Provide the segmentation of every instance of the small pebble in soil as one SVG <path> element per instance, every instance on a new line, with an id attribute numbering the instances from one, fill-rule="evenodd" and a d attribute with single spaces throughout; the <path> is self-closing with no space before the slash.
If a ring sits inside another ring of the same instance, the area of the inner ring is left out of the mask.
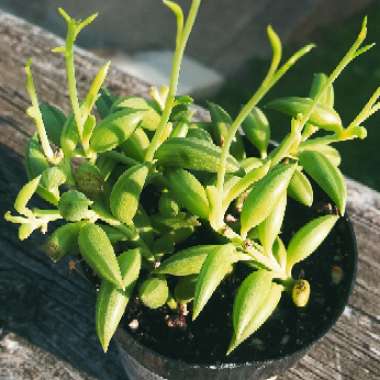
<path id="1" fill-rule="evenodd" d="M 137 319 L 133 319 L 128 325 L 130 329 L 134 331 L 138 329 L 139 327 L 139 321 Z"/>
<path id="2" fill-rule="evenodd" d="M 282 345 L 286 345 L 289 341 L 290 339 L 290 335 L 286 334 L 286 336 L 285 334 L 281 340 L 280 344 Z"/>
<path id="3" fill-rule="evenodd" d="M 260 351 L 266 350 L 265 349 L 265 345 L 263 341 L 261 339 L 257 338 L 253 338 L 251 342 L 251 345 L 256 349 Z"/>
<path id="4" fill-rule="evenodd" d="M 344 273 L 343 274 L 343 270 L 340 266 L 334 265 L 331 269 L 331 277 L 333 284 L 337 285 L 342 281 Z"/>

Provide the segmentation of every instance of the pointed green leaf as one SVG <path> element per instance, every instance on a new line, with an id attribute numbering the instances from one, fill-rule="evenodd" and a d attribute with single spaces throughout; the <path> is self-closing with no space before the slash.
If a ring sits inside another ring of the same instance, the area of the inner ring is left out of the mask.
<path id="1" fill-rule="evenodd" d="M 287 253 L 286 248 L 283 242 L 280 237 L 277 237 L 273 245 L 273 247 L 272 252 L 274 257 L 280 266 L 283 270 L 286 270 L 287 257 Z"/>
<path id="2" fill-rule="evenodd" d="M 185 208 L 193 214 L 205 219 L 208 219 L 209 209 L 209 202 L 205 190 L 196 177 L 186 170 L 179 168 L 174 169 L 167 169 L 164 174 L 169 189 L 171 193 L 180 205 Z"/>
<path id="3" fill-rule="evenodd" d="M 37 134 L 34 134 L 29 140 L 27 146 L 25 157 L 26 171 L 30 180 L 36 177 L 41 174 L 45 169 L 49 168 L 49 164 L 42 150 Z"/>
<path id="4" fill-rule="evenodd" d="M 309 122 L 327 131 L 340 132 L 343 128 L 341 119 L 338 113 L 332 109 L 321 104 L 317 104 L 314 109 L 310 117 Z M 314 99 L 297 97 L 287 97 L 274 100 L 267 104 L 267 108 L 276 110 L 294 117 L 298 114 L 306 114 L 312 106 Z"/>
<path id="5" fill-rule="evenodd" d="M 204 262 L 198 277 L 193 305 L 193 310 L 192 319 L 195 320 L 198 316 L 216 289 L 225 277 L 231 270 L 231 265 L 238 260 L 234 245 L 227 244 L 227 245 L 220 246 L 211 251 Z"/>
<path id="6" fill-rule="evenodd" d="M 242 160 L 240 164 L 241 166 L 245 171 L 247 173 L 251 172 L 252 170 L 257 168 L 261 166 L 263 166 L 263 160 L 257 157 L 247 157 L 246 159 Z"/>
<path id="7" fill-rule="evenodd" d="M 118 109 L 123 108 L 135 109 L 136 110 L 141 111 L 142 119 L 141 124 L 142 128 L 146 129 L 150 131 L 155 131 L 160 122 L 160 114 L 150 105 L 148 101 L 143 98 L 139 97 L 127 97 L 120 102 L 115 105 Z"/>
<path id="8" fill-rule="evenodd" d="M 169 138 L 165 143 L 160 146 L 156 153 L 156 157 L 160 165 L 171 167 L 178 167 L 214 173 L 218 171 L 220 165 L 221 149 L 215 145 L 203 140 L 201 140 L 194 138 Z M 233 156 L 229 155 L 226 166 L 226 173 L 235 172 L 239 170 L 239 164 Z"/>
<path id="9" fill-rule="evenodd" d="M 134 248 L 136 249 L 131 249 L 122 253 L 117 259 L 119 264 L 122 277 L 123 288 L 127 288 L 134 284 L 138 277 L 140 272 L 141 267 L 142 257 L 140 248 Z"/>
<path id="10" fill-rule="evenodd" d="M 111 150 L 115 148 L 127 140 L 132 134 L 142 119 L 144 113 L 137 111 L 132 111 L 129 109 L 125 109 L 109 115 L 100 122 L 93 131 L 90 141 L 90 146 L 94 151 L 99 153 Z"/>
<path id="11" fill-rule="evenodd" d="M 24 240 L 28 238 L 32 233 L 34 230 L 35 229 L 33 225 L 29 223 L 24 223 L 19 226 L 18 234 L 19 240 L 23 241 Z"/>
<path id="12" fill-rule="evenodd" d="M 179 138 L 183 138 L 186 137 L 189 130 L 189 125 L 187 122 L 183 121 L 179 121 L 175 126 L 172 132 L 170 137 L 175 138 L 175 137 Z"/>
<path id="13" fill-rule="evenodd" d="M 266 176 L 269 170 L 271 165 L 270 160 L 264 164 L 261 164 L 260 166 L 249 171 L 244 177 L 240 178 L 238 177 L 234 184 L 230 188 L 228 192 L 223 201 L 223 207 L 225 208 L 235 199 L 239 197 L 242 193 L 248 189 L 255 183 L 260 180 L 265 176 Z"/>
<path id="14" fill-rule="evenodd" d="M 187 135 L 186 136 L 190 138 L 195 138 L 201 140 L 207 141 L 208 142 L 213 143 L 213 140 L 209 132 L 204 129 L 197 127 L 191 127 L 188 131 Z"/>
<path id="15" fill-rule="evenodd" d="M 101 276 L 104 279 L 112 283 L 118 288 L 122 288 L 123 282 L 118 262 L 111 243 L 106 234 L 102 229 L 102 228 L 94 224 L 88 223 L 80 230 L 78 242 L 81 254 L 91 268 Z"/>
<path id="16" fill-rule="evenodd" d="M 62 217 L 71 222 L 75 222 L 79 221 L 88 217 L 89 207 L 92 203 L 84 194 L 76 190 L 70 190 L 62 194 L 58 204 L 58 208 Z"/>
<path id="17" fill-rule="evenodd" d="M 282 286 L 273 282 L 269 294 L 265 298 L 255 314 L 249 322 L 247 326 L 238 339 L 234 333 L 234 335 L 227 353 L 228 356 L 238 346 L 245 340 L 260 328 L 269 318 L 272 314 L 276 308 L 280 300 L 283 289 Z"/>
<path id="18" fill-rule="evenodd" d="M 298 169 L 294 173 L 292 178 L 289 184 L 288 191 L 288 195 L 295 200 L 304 205 L 310 207 L 313 202 L 313 191 L 312 186 L 310 182 L 304 174 Z"/>
<path id="19" fill-rule="evenodd" d="M 258 227 L 258 233 L 260 241 L 266 253 L 269 254 L 271 253 L 273 244 L 275 240 L 280 233 L 284 218 L 287 204 L 287 192 L 285 191 L 280 197 L 269 215 Z"/>
<path id="20" fill-rule="evenodd" d="M 190 276 L 189 276 L 181 278 L 176 285 L 174 292 L 175 299 L 179 302 L 182 303 L 187 303 L 191 302 L 194 298 L 196 285 L 198 276 L 194 275 Z"/>
<path id="21" fill-rule="evenodd" d="M 269 215 L 275 205 L 286 190 L 295 170 L 296 166 L 295 164 L 280 164 L 272 169 L 268 174 L 255 185 L 245 201 L 241 215 L 241 233 L 244 238 L 251 229 L 265 220 Z"/>
<path id="22" fill-rule="evenodd" d="M 179 206 L 178 204 L 172 197 L 168 192 L 163 192 L 160 197 L 159 202 L 159 206 L 158 204 L 160 214 L 165 217 L 173 217 L 177 216 L 180 210 L 179 211 Z"/>
<path id="23" fill-rule="evenodd" d="M 79 138 L 78 131 L 75 120 L 74 115 L 70 114 L 67 118 L 62 131 L 60 138 L 60 145 L 66 157 L 67 156 L 71 156 L 77 146 L 79 142 Z"/>
<path id="24" fill-rule="evenodd" d="M 318 74 L 314 74 L 312 85 L 310 90 L 309 97 L 313 99 L 317 96 L 323 87 L 326 83 L 328 79 L 328 77 L 323 73 L 316 73 Z M 333 108 L 334 106 L 334 90 L 332 85 L 330 85 L 324 92 L 320 98 L 319 103 L 329 108 Z"/>
<path id="25" fill-rule="evenodd" d="M 306 151 L 314 151 L 318 152 L 322 154 L 332 162 L 335 166 L 339 166 L 341 162 L 341 156 L 338 150 L 331 146 L 326 144 L 317 143 L 312 140 L 308 140 L 300 145 L 299 151 L 301 152 Z"/>
<path id="26" fill-rule="evenodd" d="M 341 215 L 344 215 L 346 205 L 347 191 L 344 178 L 340 170 L 334 165 L 321 153 L 314 151 L 305 151 L 300 154 L 300 162 L 307 174 L 321 187 L 337 206 Z"/>
<path id="27" fill-rule="evenodd" d="M 297 263 L 305 259 L 314 252 L 325 239 L 332 229 L 339 218 L 337 215 L 324 215 L 309 222 L 296 232 L 296 233 L 292 238 L 288 246 L 287 255 L 287 271 L 290 275 L 293 266 Z"/>
<path id="28" fill-rule="evenodd" d="M 98 97 L 99 92 L 107 75 L 109 68 L 111 62 L 109 61 L 102 66 L 99 70 L 90 86 L 90 87 L 84 101 L 80 107 L 82 119 L 86 120 L 91 113 Z"/>
<path id="29" fill-rule="evenodd" d="M 42 175 L 40 185 L 37 190 L 37 192 L 40 196 L 42 198 L 53 205 L 57 206 L 60 198 L 60 194 L 59 187 L 65 183 L 67 179 L 66 175 L 63 170 L 56 166 L 52 167 L 46 168 Z"/>
<path id="30" fill-rule="evenodd" d="M 144 161 L 145 153 L 150 143 L 149 139 L 147 135 L 142 128 L 137 128 L 135 131 L 121 146 L 122 151 L 128 156 L 140 162 Z"/>
<path id="31" fill-rule="evenodd" d="M 40 104 L 40 109 L 45 127 L 49 140 L 59 147 L 60 142 L 60 138 L 63 127 L 66 121 L 66 117 L 62 111 L 58 108 L 52 105 L 46 103 Z"/>
<path id="32" fill-rule="evenodd" d="M 72 255 L 76 254 L 79 250 L 78 239 L 80 229 L 84 226 L 85 222 L 78 222 L 76 223 L 68 223 L 64 225 L 57 228 L 48 238 L 44 246 L 44 250 L 49 257 L 55 262 L 59 261 L 63 257 L 67 255 Z"/>
<path id="33" fill-rule="evenodd" d="M 262 158 L 266 158 L 268 144 L 270 139 L 271 133 L 269 122 L 264 113 L 257 107 L 255 107 L 248 116 L 243 123 L 242 126 L 244 132 L 249 141 L 257 148 Z"/>
<path id="34" fill-rule="evenodd" d="M 141 257 L 138 250 L 133 250 L 122 253 L 118 258 L 118 261 L 125 286 L 125 290 L 118 289 L 111 283 L 105 280 L 102 283 L 97 297 L 96 310 L 96 328 L 97 334 L 103 348 L 104 352 L 107 352 L 110 341 L 116 330 L 125 311 L 127 305 L 132 294 L 134 286 L 139 276 L 141 261 Z"/>
<path id="35" fill-rule="evenodd" d="M 214 103 L 209 102 L 207 103 L 210 113 L 212 122 L 211 125 L 211 129 L 214 141 L 219 146 L 223 146 L 223 141 L 227 138 L 228 134 L 228 130 L 233 122 L 231 116 L 220 106 Z M 245 150 L 242 138 L 240 134 L 241 133 L 237 133 L 234 138 L 231 144 L 230 151 L 231 153 L 236 159 L 241 160 L 245 158 Z"/>
<path id="36" fill-rule="evenodd" d="M 113 104 L 117 101 L 117 97 L 113 96 L 107 89 L 104 88 L 100 90 L 100 95 L 96 101 L 96 107 L 97 111 L 102 119 L 103 119 L 110 114 Z"/>
<path id="37" fill-rule="evenodd" d="M 114 216 L 124 223 L 131 224 L 134 217 L 137 211 L 141 192 L 145 184 L 149 169 L 146 165 L 138 164 L 125 171 L 119 178 L 113 187 L 110 197 L 110 208 Z"/>
<path id="38" fill-rule="evenodd" d="M 240 339 L 241 335 L 251 320 L 256 314 L 262 303 L 266 298 L 270 291 L 273 277 L 272 273 L 263 269 L 260 269 L 246 277 L 239 288 L 234 301 L 233 312 L 233 323 L 236 339 Z"/>
<path id="39" fill-rule="evenodd" d="M 103 193 L 105 185 L 102 175 L 98 167 L 93 164 L 89 162 L 83 162 L 74 172 L 74 176 L 75 180 L 78 190 L 79 190 L 91 199 L 96 199 Z"/>
<path id="40" fill-rule="evenodd" d="M 112 226 L 108 225 L 101 225 L 101 228 L 104 230 L 112 244 L 123 241 L 125 241 L 129 240 L 127 235 L 122 231 Z"/>
<path id="41" fill-rule="evenodd" d="M 222 247 L 219 245 L 199 245 L 179 251 L 164 261 L 156 271 L 157 273 L 174 275 L 175 276 L 186 276 L 199 273 L 205 260 L 209 253 L 213 252 L 220 249 Z"/>
<path id="42" fill-rule="evenodd" d="M 25 184 L 21 189 L 18 194 L 14 203 L 14 207 L 16 211 L 23 215 L 27 216 L 32 212 L 27 207 L 28 202 L 29 202 L 33 195 L 36 191 L 39 185 L 41 179 L 41 175 L 40 175 Z"/>
<path id="43" fill-rule="evenodd" d="M 86 121 L 83 126 L 83 145 L 87 146 L 86 147 L 86 149 L 89 145 L 89 142 L 95 127 L 96 127 L 96 119 L 94 115 L 89 115 L 86 120 Z"/>
<path id="44" fill-rule="evenodd" d="M 161 277 L 151 277 L 144 281 L 141 285 L 139 289 L 139 296 L 144 305 L 152 309 L 156 309 L 164 305 L 167 300 L 169 295 L 169 291 L 166 279 L 160 276 Z"/>

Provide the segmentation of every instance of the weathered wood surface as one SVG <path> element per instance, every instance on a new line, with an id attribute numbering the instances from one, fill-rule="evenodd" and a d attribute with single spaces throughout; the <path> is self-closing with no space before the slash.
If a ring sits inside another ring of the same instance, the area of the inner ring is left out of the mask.
<path id="1" fill-rule="evenodd" d="M 91 379 L 120 380 L 125 378 L 114 346 L 108 355 L 103 355 L 95 337 L 93 316 L 94 312 L 94 294 L 86 280 L 70 272 L 64 264 L 54 266 L 39 249 L 42 240 L 34 235 L 29 241 L 22 243 L 18 241 L 15 228 L 5 223 L 1 217 L 0 222 L 0 380 L 49 380 L 53 379 L 76 380 Z M 380 291 L 378 285 L 380 262 L 380 194 L 353 181 L 349 181 L 349 210 L 353 219 L 358 240 L 360 256 L 357 284 L 346 311 L 332 331 L 292 370 L 279 376 L 279 380 L 347 380 L 374 380 L 380 378 Z M 33 129 L 24 112 L 29 103 L 24 90 L 23 64 L 28 57 L 34 57 L 34 71 L 41 99 L 50 101 L 65 108 L 67 104 L 64 83 L 64 71 L 61 58 L 48 51 L 61 42 L 51 35 L 43 33 L 40 29 L 4 13 L 0 13 L 0 214 L 11 208 L 17 190 L 26 179 L 22 161 L 22 157 L 25 141 Z M 108 83 L 109 87 L 121 94 L 145 93 L 147 86 L 112 69 Z M 84 90 L 100 61 L 83 51 L 78 51 L 78 71 L 80 89 Z"/>

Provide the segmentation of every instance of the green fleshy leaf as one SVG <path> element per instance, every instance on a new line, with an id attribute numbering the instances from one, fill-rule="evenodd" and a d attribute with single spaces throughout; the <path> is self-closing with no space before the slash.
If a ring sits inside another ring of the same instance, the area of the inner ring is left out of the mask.
<path id="1" fill-rule="evenodd" d="M 341 215 L 344 215 L 345 211 L 347 195 L 347 190 L 344 178 L 340 170 L 333 164 L 321 153 L 314 151 L 305 151 L 300 154 L 300 162 L 306 172 L 323 190 L 332 200 L 337 206 Z"/>
<path id="2" fill-rule="evenodd" d="M 193 310 L 192 319 L 195 320 L 198 316 L 216 289 L 220 284 L 226 275 L 231 271 L 231 267 L 238 259 L 234 245 L 227 244 L 215 248 L 208 254 L 206 259 L 203 264 L 197 281 L 193 306 Z"/>
<path id="3" fill-rule="evenodd" d="M 297 263 L 304 260 L 314 252 L 325 239 L 332 229 L 339 218 L 337 215 L 324 215 L 309 222 L 300 229 L 296 233 L 292 238 L 288 246 L 287 263 L 287 271 L 290 275 L 293 266 Z"/>
<path id="4" fill-rule="evenodd" d="M 142 283 L 139 289 L 139 296 L 144 305 L 152 309 L 156 309 L 164 305 L 168 299 L 169 293 L 167 282 L 164 277 L 150 277 Z"/>
<path id="5" fill-rule="evenodd" d="M 111 243 L 106 234 L 101 227 L 97 226 L 94 224 L 88 223 L 80 230 L 78 242 L 81 254 L 91 268 L 100 275 L 100 277 L 110 282 L 120 289 L 123 287 L 123 279 L 122 279 L 119 265 Z"/>

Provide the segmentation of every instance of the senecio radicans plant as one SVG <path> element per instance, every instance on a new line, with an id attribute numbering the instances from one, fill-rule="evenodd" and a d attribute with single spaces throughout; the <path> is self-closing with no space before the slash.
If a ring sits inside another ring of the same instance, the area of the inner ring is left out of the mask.
<path id="1" fill-rule="evenodd" d="M 58 10 L 68 25 L 65 45 L 54 48 L 53 52 L 62 54 L 66 62 L 68 90 L 72 111 L 68 116 L 52 104 L 39 104 L 29 62 L 26 66 L 26 88 L 31 100 L 27 113 L 35 122 L 36 132 L 28 142 L 25 161 L 29 181 L 21 189 L 13 205 L 17 215 L 7 212 L 4 219 L 19 224 L 19 239 L 24 240 L 35 230 L 47 231 L 49 223 L 60 222 L 44 245 L 47 253 L 55 262 L 68 255 L 80 255 L 101 281 L 96 308 L 96 331 L 105 352 L 131 297 L 138 297 L 145 306 L 154 310 L 166 304 L 173 310 L 188 310 L 195 321 L 221 282 L 233 273 L 237 263 L 248 266 L 248 274 L 237 290 L 233 305 L 231 338 L 228 354 L 263 325 L 275 310 L 283 294 L 288 293 L 297 307 L 304 307 L 308 302 L 310 287 L 306 279 L 292 279 L 292 267 L 313 253 L 345 212 L 346 186 L 339 168 L 340 156 L 333 143 L 367 137 L 362 123 L 380 109 L 378 88 L 352 122 L 346 128 L 334 107 L 333 83 L 348 64 L 374 45 L 362 45 L 367 32 L 365 19 L 356 40 L 330 75 L 315 74 L 308 97 L 288 97 L 271 101 L 264 107 L 290 115 L 290 131 L 274 150 L 267 151 L 270 134 L 269 122 L 258 104 L 268 92 L 299 59 L 311 51 L 314 45 L 304 46 L 282 64 L 282 47 L 280 39 L 270 25 L 266 30 L 273 53 L 273 57 L 266 76 L 257 90 L 234 119 L 217 104 L 208 104 L 212 122 L 196 122 L 192 97 L 176 95 L 182 57 L 201 2 L 193 0 L 187 18 L 175 2 L 164 0 L 164 4 L 174 12 L 177 22 L 176 46 L 169 87 L 151 88 L 149 100 L 138 96 L 117 97 L 102 88 L 110 63 L 100 68 L 84 98 L 79 101 L 76 84 L 73 51 L 75 41 L 80 31 L 95 19 L 96 14 L 82 21 L 73 19 L 63 9 Z M 309 208 L 313 202 L 313 191 L 309 177 L 323 190 L 336 206 L 331 212 L 310 221 L 296 232 L 286 246 L 280 238 L 288 196 Z M 214 244 L 202 245 L 196 234 L 202 227 L 213 231 Z M 48 209 L 31 208 L 27 205 L 35 193 L 52 206 Z M 257 151 L 256 156 L 246 152 L 243 138 L 250 151 Z"/>

